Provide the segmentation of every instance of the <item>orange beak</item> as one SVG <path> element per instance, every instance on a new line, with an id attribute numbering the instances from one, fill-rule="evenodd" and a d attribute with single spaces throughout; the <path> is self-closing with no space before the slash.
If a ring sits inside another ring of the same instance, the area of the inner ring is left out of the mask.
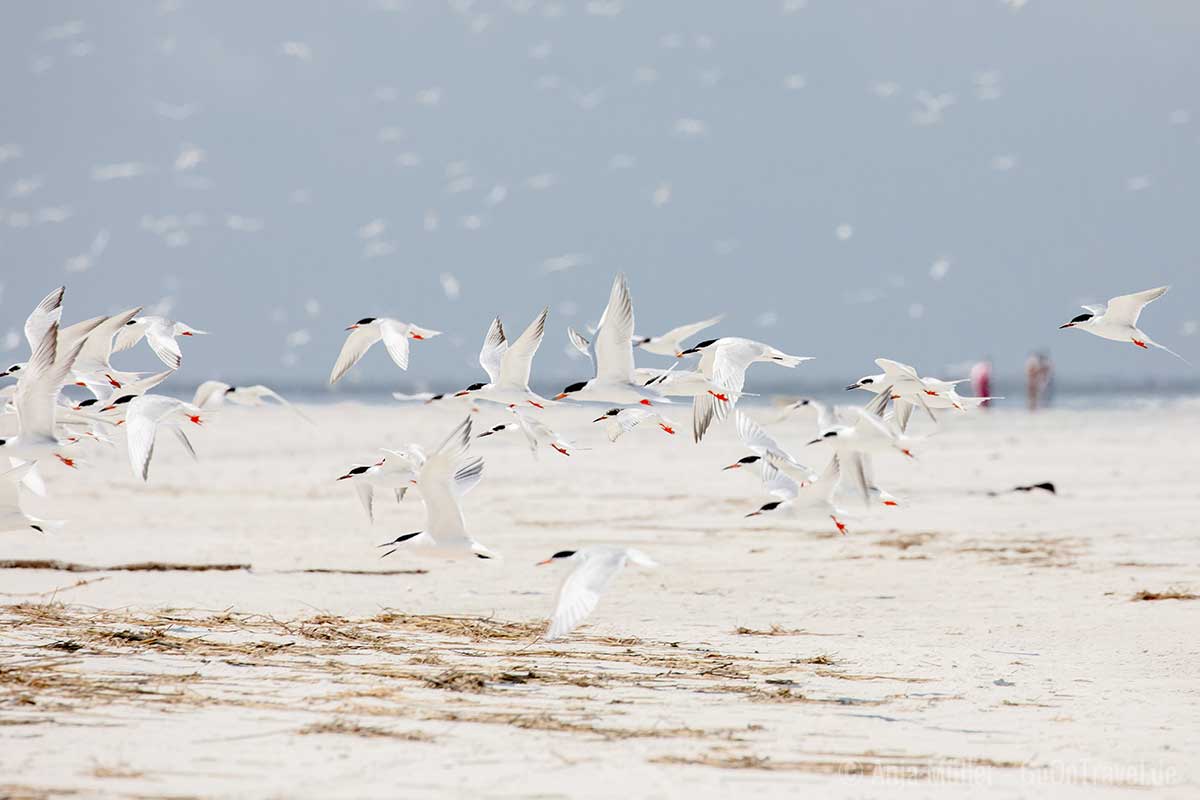
<path id="1" fill-rule="evenodd" d="M 566 393 L 559 393 L 552 399 L 556 401 L 557 401 L 562 399 L 568 396 Z"/>
<path id="2" fill-rule="evenodd" d="M 354 325 L 349 326 L 344 329 L 346 331 L 351 331 L 356 330 L 359 326 L 356 324 L 352 324 Z"/>
<path id="3" fill-rule="evenodd" d="M 109 405 L 100 409 L 100 412 L 105 412 L 110 411 L 115 409 L 115 405 Z"/>
<path id="4" fill-rule="evenodd" d="M 546 565 L 552 563 L 553 559 L 549 558 L 535 563 L 535 566 L 539 566 Z"/>

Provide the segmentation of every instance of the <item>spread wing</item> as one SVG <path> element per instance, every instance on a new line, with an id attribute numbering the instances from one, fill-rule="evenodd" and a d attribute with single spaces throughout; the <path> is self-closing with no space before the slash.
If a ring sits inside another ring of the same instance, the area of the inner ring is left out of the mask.
<path id="1" fill-rule="evenodd" d="M 51 322 L 44 332 L 42 339 L 28 363 L 16 388 L 14 399 L 18 417 L 20 436 L 27 443 L 57 443 L 54 428 L 58 395 L 83 344 L 79 342 L 67 352 L 60 354 L 57 343 L 58 335 L 58 322 Z"/>
<path id="2" fill-rule="evenodd" d="M 382 340 L 393 362 L 403 370 L 407 370 L 409 363 L 409 328 L 391 320 L 383 320 L 379 326 Z"/>
<path id="3" fill-rule="evenodd" d="M 25 335 L 30 347 L 30 352 L 35 352 L 41 343 L 47 330 L 53 325 L 57 326 L 61 320 L 62 304 L 65 288 L 60 286 L 43 298 L 27 318 L 24 327 Z"/>
<path id="4" fill-rule="evenodd" d="M 142 395 L 131 400 L 126 415 L 127 440 L 130 462 L 135 476 L 148 480 L 149 464 L 153 454 L 157 429 L 160 422 L 169 414 L 183 405 L 179 400 L 159 395 Z"/>
<path id="5" fill-rule="evenodd" d="M 489 327 L 479 357 L 479 362 L 493 384 L 498 382 L 501 370 L 502 358 L 508 347 L 507 341 L 500 318 L 496 317 Z"/>
<path id="6" fill-rule="evenodd" d="M 370 347 L 380 340 L 381 334 L 376 326 L 368 325 L 354 329 L 347 337 L 336 361 L 329 378 L 330 385 L 334 384 L 343 377 L 345 373 L 363 357 Z"/>
<path id="7" fill-rule="evenodd" d="M 661 336 L 660 338 L 668 342 L 672 342 L 678 345 L 685 340 L 718 323 L 723 319 L 724 313 L 706 320 L 679 326 L 670 330 Z"/>
<path id="8" fill-rule="evenodd" d="M 366 513 L 370 522 L 374 523 L 374 515 L 373 511 L 374 501 L 374 487 L 366 480 L 355 480 L 353 483 L 356 494 Z"/>
<path id="9" fill-rule="evenodd" d="M 503 354 L 501 358 L 499 382 L 512 387 L 526 388 L 529 382 L 532 360 L 544 336 L 545 325 L 549 310 L 547 305 L 516 341 Z"/>
<path id="10" fill-rule="evenodd" d="M 149 323 L 145 317 L 127 323 L 117 334 L 114 341 L 112 352 L 116 353 L 130 349 L 138 343 L 145 334 Z"/>
<path id="11" fill-rule="evenodd" d="M 438 544 L 444 546 L 469 548 L 472 543 L 466 532 L 464 520 L 453 480 L 468 458 L 472 426 L 472 420 L 468 416 L 452 432 L 435 453 L 429 456 L 419 471 L 417 482 L 417 488 L 425 502 L 426 520 L 424 532 Z"/>
<path id="12" fill-rule="evenodd" d="M 1170 289 L 1169 285 L 1137 293 L 1116 297 L 1108 301 L 1104 315 L 1106 320 L 1136 326 L 1141 313 L 1145 306 L 1162 296 Z"/>
<path id="13" fill-rule="evenodd" d="M 213 407 L 221 404 L 230 385 L 220 381 L 210 380 L 202 383 L 197 389 L 193 397 L 192 404 L 200 408 L 210 407 L 210 402 Z"/>
<path id="14" fill-rule="evenodd" d="M 896 378 L 905 378 L 914 381 L 921 381 L 920 377 L 914 367 L 903 363 L 884 358 L 876 358 L 875 362 L 889 377 Z"/>
<path id="15" fill-rule="evenodd" d="M 559 589 L 555 610 L 545 637 L 548 642 L 566 635 L 594 611 L 603 592 L 623 565 L 626 557 L 623 551 L 615 550 L 611 552 L 603 551 L 586 557 L 565 579 Z"/>
<path id="16" fill-rule="evenodd" d="M 568 325 L 567 332 L 568 340 L 573 348 L 584 356 L 591 362 L 592 356 L 589 340 L 580 334 L 573 328 Z"/>
<path id="17" fill-rule="evenodd" d="M 765 461 L 762 468 L 762 480 L 764 489 L 768 494 L 781 500 L 792 500 L 798 496 L 800 489 L 799 484 L 792 477 L 781 471 L 772 463 Z"/>
<path id="18" fill-rule="evenodd" d="M 614 281 L 607 306 L 604 313 L 594 342 L 597 379 L 603 382 L 623 383 L 632 382 L 634 368 L 633 350 L 631 342 L 634 330 L 634 313 L 625 275 L 619 274 Z"/>
<path id="19" fill-rule="evenodd" d="M 70 329 L 79 329 L 81 333 L 86 330 L 82 337 L 85 343 L 75 364 L 75 371 L 82 373 L 92 373 L 111 369 L 110 360 L 113 349 L 114 336 L 119 332 L 142 310 L 140 306 L 107 318 L 100 318 L 96 325 L 87 330 L 85 323 L 80 323 L 63 332 L 64 339 Z"/>
<path id="20" fill-rule="evenodd" d="M 780 447 L 777 441 L 752 419 L 740 411 L 735 411 L 735 425 L 740 440 L 750 451 L 797 466 L 795 459 Z"/>
<path id="21" fill-rule="evenodd" d="M 154 352 L 164 364 L 173 370 L 177 369 L 181 366 L 182 354 L 180 348 L 174 337 L 172 327 L 165 324 L 152 324 L 146 327 L 145 337 L 148 344 Z"/>

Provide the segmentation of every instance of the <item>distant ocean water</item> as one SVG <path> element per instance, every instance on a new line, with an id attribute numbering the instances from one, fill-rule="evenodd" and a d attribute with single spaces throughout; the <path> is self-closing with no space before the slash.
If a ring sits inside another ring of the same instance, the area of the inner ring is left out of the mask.
<path id="1" fill-rule="evenodd" d="M 1109 408 L 1137 408 L 1193 402 L 1200 404 L 1200 380 L 1159 384 L 1072 380 L 1059 382 L 1054 390 L 1049 406 L 1076 409 Z M 436 385 L 420 388 L 399 382 L 393 386 L 345 383 L 332 388 L 323 383 L 307 383 L 265 382 L 289 400 L 299 403 L 326 404 L 349 402 L 373 404 L 398 404 L 392 395 L 395 391 L 411 394 L 421 391 L 450 393 L 463 387 L 458 385 Z M 767 383 L 755 386 L 757 395 L 745 397 L 744 402 L 753 405 L 772 404 L 776 399 L 809 397 L 827 404 L 865 403 L 871 397 L 864 391 L 845 391 L 844 386 L 833 382 L 810 382 L 794 384 Z M 1024 382 L 1013 379 L 993 381 L 992 394 L 1005 398 L 992 403 L 996 410 L 1024 410 L 1026 401 Z M 182 382 L 163 387 L 163 393 L 189 399 L 196 387 Z M 543 396 L 553 397 L 561 386 L 534 386 Z M 686 405 L 691 402 L 686 398 L 674 398 L 676 405 Z M 971 394 L 969 386 L 964 383 L 963 394 Z"/>

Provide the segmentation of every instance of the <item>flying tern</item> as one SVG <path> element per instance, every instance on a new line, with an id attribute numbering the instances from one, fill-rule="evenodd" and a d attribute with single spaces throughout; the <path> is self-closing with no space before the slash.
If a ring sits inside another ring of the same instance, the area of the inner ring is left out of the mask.
<path id="1" fill-rule="evenodd" d="M 423 340 L 438 336 L 440 332 L 390 318 L 365 317 L 345 329 L 350 332 L 344 343 L 330 375 L 329 382 L 332 386 L 345 375 L 347 371 L 359 361 L 374 344 L 382 340 L 394 363 L 403 370 L 407 370 L 409 362 L 409 340 Z"/>
<path id="2" fill-rule="evenodd" d="M 456 397 L 470 397 L 476 400 L 484 400 L 513 407 L 526 404 L 538 408 L 544 408 L 548 401 L 530 390 L 529 385 L 532 361 L 543 338 L 549 307 L 543 309 L 517 340 L 510 344 L 506 338 L 503 326 L 498 316 L 493 320 L 485 337 L 479 358 L 480 363 L 490 379 L 489 383 L 476 383 L 456 393 Z"/>
<path id="3" fill-rule="evenodd" d="M 545 637 L 546 642 L 560 639 L 569 633 L 594 611 L 602 594 L 609 586 L 614 578 L 628 562 L 647 568 L 658 567 L 657 563 L 640 551 L 632 548 L 600 545 L 573 550 L 562 550 L 538 564 L 570 563 L 573 567 L 560 585 L 555 606 Z"/>
<path id="4" fill-rule="evenodd" d="M 1170 289 L 1169 285 L 1113 298 L 1104 306 L 1084 305 L 1085 313 L 1079 315 L 1062 325 L 1059 329 L 1076 328 L 1106 339 L 1130 343 L 1142 349 L 1153 347 L 1163 350 L 1188 363 L 1184 357 L 1151 339 L 1137 327 L 1140 316 L 1145 306 L 1162 296 Z"/>
<path id="5" fill-rule="evenodd" d="M 206 331 L 195 329 L 183 322 L 175 321 L 156 315 L 149 315 L 128 320 L 116 336 L 112 352 L 120 352 L 131 348 L 144 338 L 151 349 L 165 365 L 174 370 L 180 367 L 182 359 L 182 353 L 176 340 L 178 336 L 193 337 L 199 335 L 207 335 Z"/>
<path id="6" fill-rule="evenodd" d="M 559 400 L 567 398 L 583 401 L 623 405 L 666 403 L 670 401 L 636 382 L 632 343 L 634 316 L 632 302 L 624 274 L 618 274 L 613 283 L 608 303 L 601 319 L 594 343 L 596 376 L 589 380 L 572 384 L 563 389 L 554 399 Z"/>
<path id="7" fill-rule="evenodd" d="M 423 530 L 402 535 L 380 546 L 390 548 L 383 556 L 391 555 L 403 546 L 404 550 L 419 556 L 456 560 L 472 558 L 492 559 L 500 556 L 467 534 L 463 513 L 459 503 L 462 484 L 476 482 L 483 471 L 483 459 L 470 460 L 469 451 L 472 428 L 471 418 L 467 417 L 452 432 L 443 444 L 427 458 L 418 472 L 416 487 L 424 502 L 427 521 Z"/>
<path id="8" fill-rule="evenodd" d="M 683 341 L 692 337 L 721 321 L 725 315 L 721 314 L 706 320 L 677 327 L 659 336 L 635 336 L 633 342 L 636 347 L 650 353 L 666 356 L 681 357 L 684 350 Z"/>

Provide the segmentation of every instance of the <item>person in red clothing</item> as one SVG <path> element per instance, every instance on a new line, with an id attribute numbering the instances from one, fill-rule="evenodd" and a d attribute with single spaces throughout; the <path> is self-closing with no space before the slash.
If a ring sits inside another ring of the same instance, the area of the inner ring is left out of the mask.
<path id="1" fill-rule="evenodd" d="M 970 377 L 973 393 L 977 397 L 985 397 L 990 396 L 990 389 L 992 366 L 990 358 L 986 358 L 978 362 L 971 368 Z M 980 407 L 989 407 L 990 401 L 984 401 Z"/>

